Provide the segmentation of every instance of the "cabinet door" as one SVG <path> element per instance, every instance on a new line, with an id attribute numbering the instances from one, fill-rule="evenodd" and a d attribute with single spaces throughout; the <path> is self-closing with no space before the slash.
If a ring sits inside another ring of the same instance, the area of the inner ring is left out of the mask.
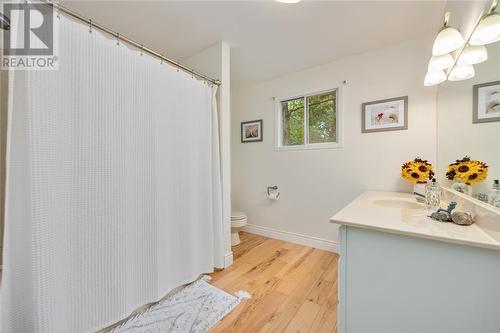
<path id="1" fill-rule="evenodd" d="M 340 270 L 341 288 L 339 295 L 341 304 L 339 312 L 339 321 L 346 320 L 339 328 L 339 332 L 382 332 L 386 333 L 423 332 L 483 333 L 500 331 L 500 251 L 490 250 L 386 233 L 351 227 L 347 227 L 342 233 L 341 246 L 342 250 Z"/>

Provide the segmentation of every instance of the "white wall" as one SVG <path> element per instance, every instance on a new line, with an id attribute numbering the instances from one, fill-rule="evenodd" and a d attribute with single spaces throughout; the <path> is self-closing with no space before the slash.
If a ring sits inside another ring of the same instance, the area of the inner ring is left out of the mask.
<path id="1" fill-rule="evenodd" d="M 231 169 L 230 146 L 231 139 L 230 122 L 230 46 L 226 43 L 222 41 L 182 61 L 183 64 L 211 77 L 221 81 L 217 94 L 217 98 L 219 115 L 220 137 L 222 185 L 224 230 L 224 250 L 225 254 L 224 267 L 231 266 L 233 259 L 231 248 L 230 231 L 231 195 Z"/>
<path id="2" fill-rule="evenodd" d="M 400 178 L 400 166 L 403 161 L 419 156 L 436 163 L 436 87 L 423 87 L 423 82 L 434 36 L 429 37 L 368 53 L 362 54 L 296 73 L 232 92 L 232 207 L 248 213 L 249 224 L 336 242 L 338 237 L 338 228 L 327 221 L 330 217 L 366 189 L 410 191 L 412 187 Z M 273 96 L 285 97 L 333 88 L 343 86 L 344 148 L 301 151 L 274 151 L 274 107 Z M 361 103 L 405 95 L 409 95 L 409 130 L 361 134 Z M 240 122 L 255 119 L 264 119 L 264 142 L 240 144 Z M 266 186 L 277 184 L 281 192 L 281 201 L 271 202 L 266 197 Z M 348 84 L 342 85 L 344 79 Z"/>

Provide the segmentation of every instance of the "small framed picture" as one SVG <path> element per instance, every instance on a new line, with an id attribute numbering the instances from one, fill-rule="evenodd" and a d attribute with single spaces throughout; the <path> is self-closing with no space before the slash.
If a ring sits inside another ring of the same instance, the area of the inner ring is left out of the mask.
<path id="1" fill-rule="evenodd" d="M 251 121 L 243 122 L 241 124 L 241 143 L 258 142 L 263 141 L 263 120 L 253 120 L 255 121 Z"/>
<path id="2" fill-rule="evenodd" d="M 362 133 L 378 132 L 383 131 L 406 130 L 408 127 L 408 96 L 400 97 L 388 99 L 365 103 L 362 104 Z"/>
<path id="3" fill-rule="evenodd" d="M 500 121 L 500 81 L 491 82 L 475 85 L 473 87 L 473 123 L 495 122 Z"/>

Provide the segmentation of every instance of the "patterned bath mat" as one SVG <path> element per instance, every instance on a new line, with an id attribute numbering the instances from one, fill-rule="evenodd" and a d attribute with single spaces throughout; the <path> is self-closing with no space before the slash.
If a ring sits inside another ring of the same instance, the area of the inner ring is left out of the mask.
<path id="1" fill-rule="evenodd" d="M 120 326 L 112 330 L 113 333 L 195 333 L 206 332 L 238 305 L 242 299 L 251 298 L 248 293 L 240 291 L 233 296 L 213 286 L 208 283 L 209 277 L 205 277 L 189 285 L 180 291 L 154 305 L 144 312 L 130 319 Z"/>

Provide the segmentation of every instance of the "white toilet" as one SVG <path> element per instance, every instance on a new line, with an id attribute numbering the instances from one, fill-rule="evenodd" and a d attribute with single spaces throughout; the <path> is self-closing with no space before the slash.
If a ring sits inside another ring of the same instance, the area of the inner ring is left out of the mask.
<path id="1" fill-rule="evenodd" d="M 247 226 L 247 218 L 246 214 L 240 211 L 232 211 L 231 214 L 231 245 L 234 246 L 240 244 L 239 230 L 240 231 L 246 224 Z"/>

